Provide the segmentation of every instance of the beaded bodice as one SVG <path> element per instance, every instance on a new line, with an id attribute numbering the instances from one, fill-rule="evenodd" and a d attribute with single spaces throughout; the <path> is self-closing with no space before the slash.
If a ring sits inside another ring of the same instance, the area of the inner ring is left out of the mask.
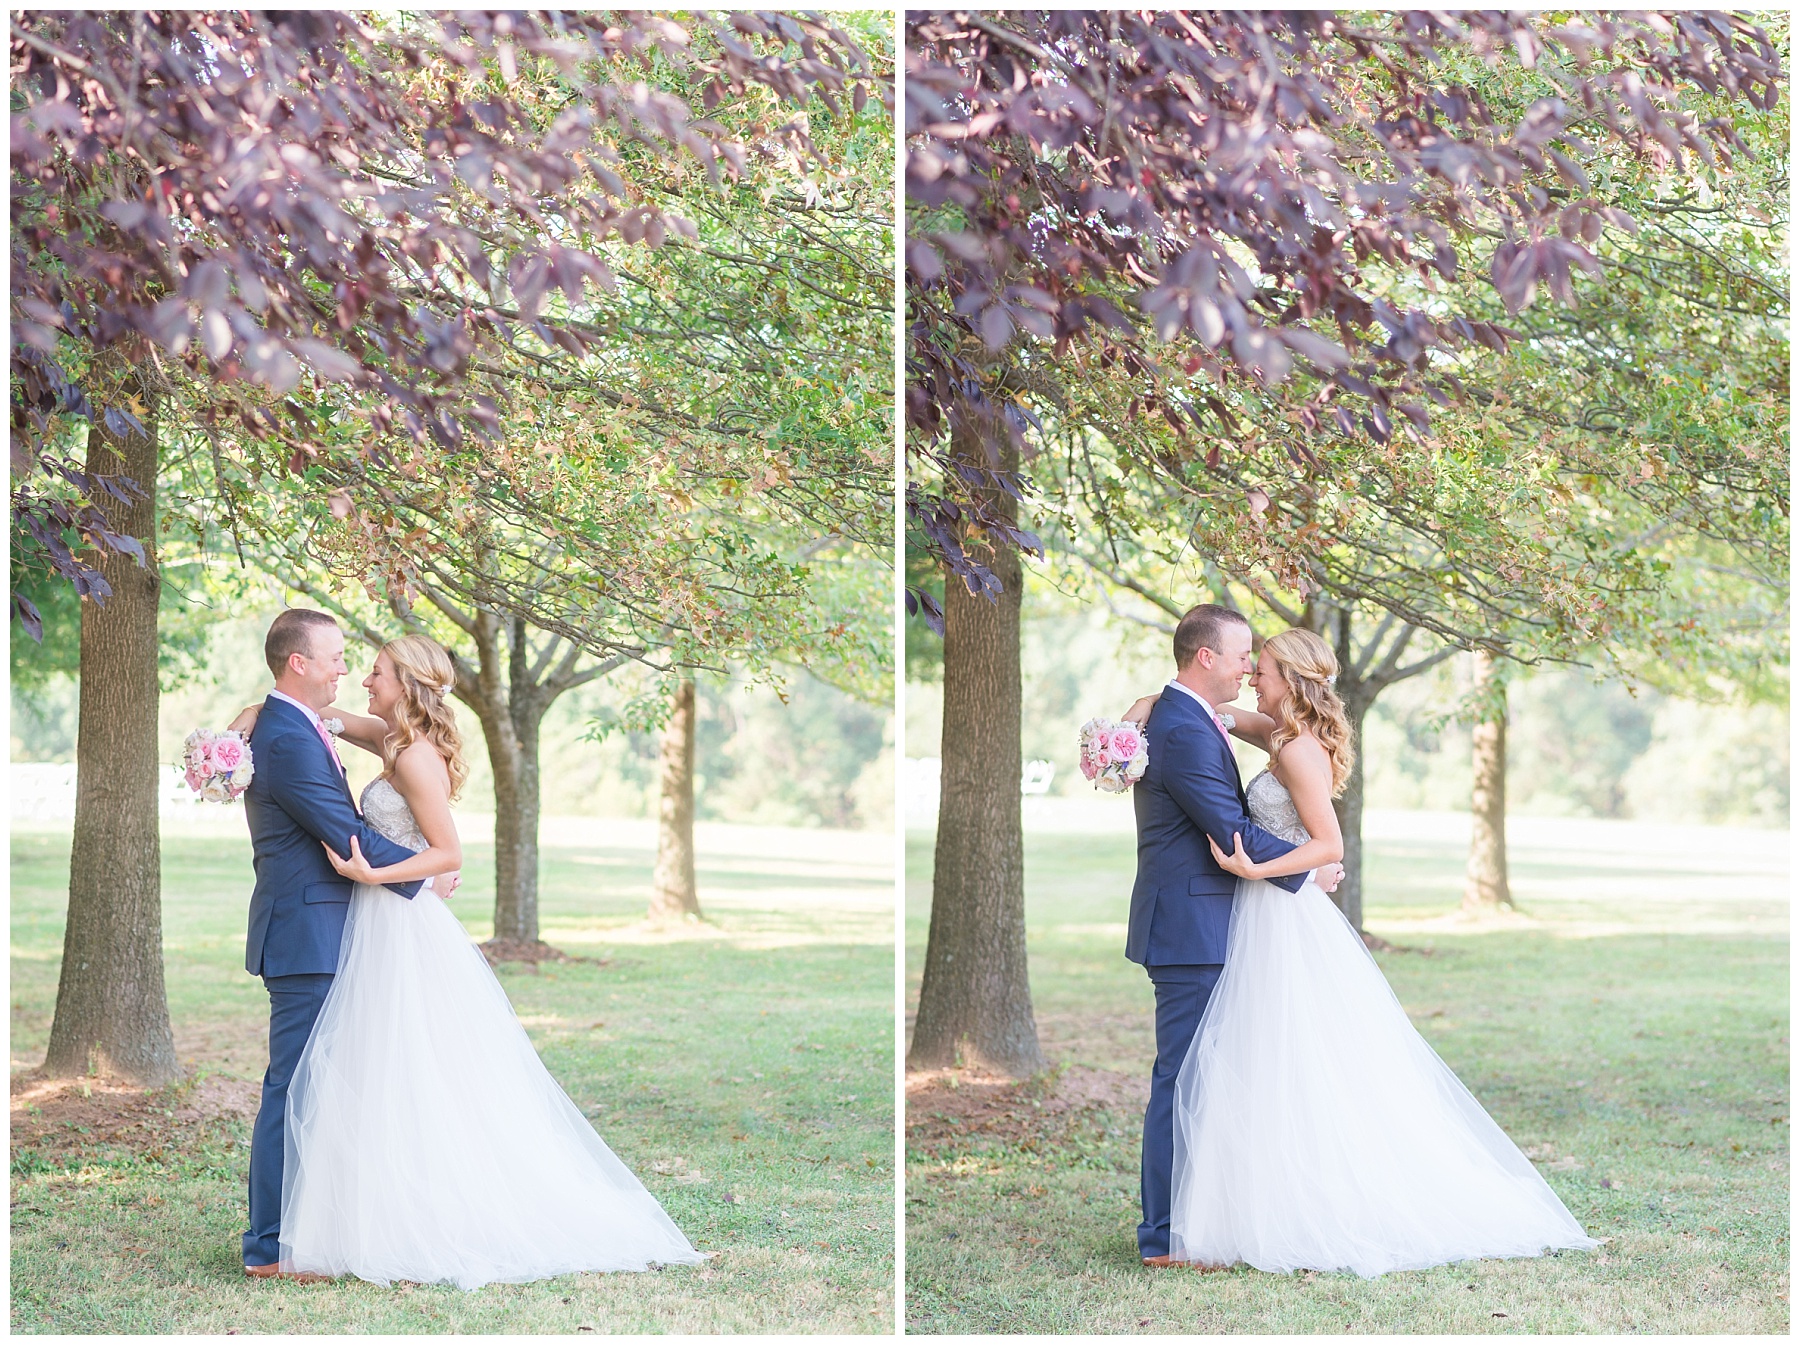
<path id="1" fill-rule="evenodd" d="M 404 797 L 386 778 L 378 777 L 366 786 L 361 797 L 361 805 L 364 816 L 375 829 L 388 839 L 415 851 L 424 850 L 427 844 Z"/>
<path id="2" fill-rule="evenodd" d="M 1278 779 L 1265 769 L 1252 779 L 1246 790 L 1250 819 L 1266 831 L 1296 845 L 1303 844 L 1312 838 L 1302 823 L 1290 794 Z"/>

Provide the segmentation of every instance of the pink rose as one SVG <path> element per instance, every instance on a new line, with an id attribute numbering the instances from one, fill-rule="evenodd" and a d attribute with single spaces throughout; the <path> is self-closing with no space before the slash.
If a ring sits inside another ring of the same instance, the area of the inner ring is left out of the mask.
<path id="1" fill-rule="evenodd" d="M 1119 725 L 1113 729 L 1110 735 L 1109 744 L 1114 759 L 1121 763 L 1128 762 L 1136 755 L 1142 744 L 1141 734 L 1135 725 L 1128 722 Z"/>
<path id="2" fill-rule="evenodd" d="M 243 745 L 233 738 L 220 738 L 212 744 L 211 757 L 213 763 L 220 772 L 227 773 L 234 771 L 243 759 Z"/>
<path id="3" fill-rule="evenodd" d="M 199 766 L 195 764 L 189 764 L 185 773 L 186 784 L 197 794 L 203 786 L 203 778 Z"/>

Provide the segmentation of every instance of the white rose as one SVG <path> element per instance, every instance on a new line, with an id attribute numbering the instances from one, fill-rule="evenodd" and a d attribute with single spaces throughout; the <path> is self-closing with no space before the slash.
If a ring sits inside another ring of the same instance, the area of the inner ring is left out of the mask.
<path id="1" fill-rule="evenodd" d="M 203 800 L 211 802 L 222 803 L 228 801 L 229 793 L 225 784 L 216 778 L 206 782 L 201 791 L 201 796 Z"/>
<path id="2" fill-rule="evenodd" d="M 253 778 L 253 768 L 251 763 L 247 758 L 231 773 L 230 780 L 231 785 L 241 790 L 249 784 Z"/>

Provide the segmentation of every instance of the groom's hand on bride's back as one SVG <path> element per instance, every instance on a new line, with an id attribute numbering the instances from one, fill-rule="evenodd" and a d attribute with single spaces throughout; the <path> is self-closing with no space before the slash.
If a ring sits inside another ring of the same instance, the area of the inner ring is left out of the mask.
<path id="1" fill-rule="evenodd" d="M 1346 872 L 1345 867 L 1340 863 L 1334 862 L 1320 867 L 1315 873 L 1315 883 L 1325 893 L 1332 893 L 1341 882 Z"/>
<path id="2" fill-rule="evenodd" d="M 461 872 L 458 870 L 439 876 L 433 885 L 434 892 L 441 898 L 447 900 L 451 898 L 461 881 Z"/>

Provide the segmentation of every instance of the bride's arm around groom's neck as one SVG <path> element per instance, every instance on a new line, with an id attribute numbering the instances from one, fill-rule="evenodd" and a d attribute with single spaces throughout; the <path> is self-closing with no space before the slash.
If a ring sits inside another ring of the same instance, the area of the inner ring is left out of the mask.
<path id="1" fill-rule="evenodd" d="M 321 712 L 321 717 L 325 719 L 337 718 L 343 723 L 342 739 L 376 755 L 382 755 L 389 730 L 387 724 L 377 717 L 348 712 L 334 705 Z"/>

